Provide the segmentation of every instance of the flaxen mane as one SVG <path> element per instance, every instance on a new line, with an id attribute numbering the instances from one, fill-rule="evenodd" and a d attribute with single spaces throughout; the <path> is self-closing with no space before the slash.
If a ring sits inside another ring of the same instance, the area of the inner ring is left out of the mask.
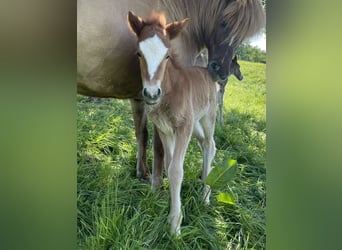
<path id="1" fill-rule="evenodd" d="M 265 24 L 265 12 L 259 0 L 232 0 L 228 1 L 218 0 L 203 1 L 193 0 L 176 0 L 172 1 L 166 0 L 162 0 L 163 4 L 169 9 L 172 14 L 169 21 L 180 20 L 186 17 L 190 17 L 193 21 L 189 23 L 189 27 L 185 30 L 188 36 L 198 35 L 197 41 L 199 41 L 204 37 L 210 35 L 216 26 L 221 24 L 213 22 L 213 20 L 219 20 L 226 23 L 227 38 L 223 41 L 234 47 L 238 46 L 242 41 L 256 34 Z M 205 29 L 210 31 L 203 34 Z"/>
<path id="2" fill-rule="evenodd" d="M 264 10 L 260 4 L 253 4 L 253 1 L 260 1 L 258 0 L 237 0 L 230 3 L 224 11 L 224 17 L 228 24 L 229 35 L 225 41 L 231 45 L 236 48 L 242 41 L 255 35 L 265 24 L 265 17 Z"/>

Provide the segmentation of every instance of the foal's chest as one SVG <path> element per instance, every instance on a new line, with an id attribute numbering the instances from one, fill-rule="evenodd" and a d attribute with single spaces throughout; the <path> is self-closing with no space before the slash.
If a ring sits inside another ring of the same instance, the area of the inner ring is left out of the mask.
<path id="1" fill-rule="evenodd" d="M 174 134 L 174 129 L 175 125 L 174 123 L 174 119 L 171 119 L 169 115 L 165 111 L 158 109 L 148 109 L 148 115 L 149 117 L 152 121 L 158 128 L 159 130 L 165 134 L 169 135 Z"/>

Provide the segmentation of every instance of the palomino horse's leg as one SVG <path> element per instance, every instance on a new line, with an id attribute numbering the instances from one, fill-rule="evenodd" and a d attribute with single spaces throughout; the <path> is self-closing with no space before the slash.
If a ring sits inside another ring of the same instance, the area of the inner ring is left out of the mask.
<path id="1" fill-rule="evenodd" d="M 158 130 L 156 126 L 154 126 L 153 146 L 154 153 L 153 158 L 152 177 L 152 189 L 156 189 L 161 187 L 163 178 L 163 173 L 162 164 L 164 156 L 163 144 L 162 143 Z"/>
<path id="2" fill-rule="evenodd" d="M 181 204 L 181 197 L 180 195 L 182 182 L 184 173 L 183 166 L 185 154 L 190 140 L 191 134 L 191 128 L 187 127 L 188 128 L 177 128 L 183 131 L 177 131 L 175 137 L 175 144 L 173 156 L 168 169 L 168 176 L 169 184 L 171 199 L 171 206 L 168 221 L 169 219 L 170 225 L 170 230 L 171 234 L 180 235 L 180 226 L 182 221 Z"/>
<path id="3" fill-rule="evenodd" d="M 219 90 L 217 94 L 217 100 L 219 108 L 219 112 L 218 119 L 221 126 L 223 123 L 223 99 L 225 91 L 225 87 L 227 83 L 226 81 L 220 81 L 218 82 L 219 86 Z"/>
<path id="4" fill-rule="evenodd" d="M 137 159 L 136 172 L 138 178 L 144 178 L 149 179 L 150 173 L 148 168 L 146 156 L 147 148 L 148 137 L 147 120 L 147 116 L 145 112 L 145 105 L 143 101 L 132 99 L 130 99 L 133 114 L 133 118 L 135 127 L 135 133 L 137 141 Z"/>

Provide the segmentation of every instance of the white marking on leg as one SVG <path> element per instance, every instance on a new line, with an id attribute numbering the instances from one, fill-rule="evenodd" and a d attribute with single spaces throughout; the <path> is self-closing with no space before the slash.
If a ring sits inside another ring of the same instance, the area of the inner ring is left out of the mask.
<path id="1" fill-rule="evenodd" d="M 180 197 L 182 178 L 183 180 L 183 169 L 182 164 L 179 163 L 181 162 L 171 162 L 170 166 L 168 170 L 168 175 L 169 183 L 171 198 L 171 205 L 169 217 L 169 220 L 171 228 L 170 230 L 171 234 L 179 235 L 180 233 L 180 225 L 182 220 L 181 205 L 181 197 Z"/>
<path id="2" fill-rule="evenodd" d="M 206 204 L 210 204 L 210 199 L 211 189 L 209 185 L 205 184 L 204 188 L 204 192 L 203 194 L 204 200 Z"/>
<path id="3" fill-rule="evenodd" d="M 185 154 L 190 140 L 191 135 L 191 131 L 188 130 L 189 134 L 180 134 L 176 135 L 175 145 L 175 149 L 173 154 L 173 158 L 171 161 L 168 171 L 168 175 L 169 183 L 171 198 L 171 207 L 169 217 L 169 221 L 171 225 L 171 231 L 170 229 L 171 234 L 179 235 L 181 231 L 180 226 L 182 221 L 181 204 L 181 199 L 180 195 L 182 182 L 184 173 L 183 167 Z"/>
<path id="4" fill-rule="evenodd" d="M 213 132 L 214 127 L 213 127 L 215 123 L 210 123 L 210 118 L 209 120 L 208 118 L 203 120 L 202 126 L 204 131 L 205 137 L 203 141 L 203 147 L 202 145 L 203 151 L 202 150 L 203 156 L 203 164 L 202 181 L 205 183 L 207 177 L 211 170 L 211 163 L 215 155 L 215 142 L 213 136 L 214 130 Z M 206 204 L 209 204 L 210 201 L 211 187 L 205 184 L 203 197 Z"/>
<path id="5" fill-rule="evenodd" d="M 154 35 L 153 37 L 143 40 L 139 45 L 140 49 L 144 56 L 147 64 L 148 72 L 151 80 L 152 79 L 153 79 L 155 73 L 165 56 L 168 49 L 157 35 Z"/>

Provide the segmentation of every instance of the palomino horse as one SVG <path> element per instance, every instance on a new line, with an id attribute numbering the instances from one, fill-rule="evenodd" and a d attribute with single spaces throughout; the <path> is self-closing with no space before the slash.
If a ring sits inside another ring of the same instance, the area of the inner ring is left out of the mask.
<path id="1" fill-rule="evenodd" d="M 265 14 L 260 0 L 212 0 L 208 1 L 186 0 L 100 0 L 77 0 L 77 90 L 80 94 L 97 97 L 110 97 L 124 99 L 130 99 L 135 127 L 135 131 L 138 144 L 137 165 L 137 176 L 148 177 L 149 173 L 146 160 L 146 150 L 148 137 L 147 130 L 147 120 L 144 103 L 142 99 L 142 90 L 139 63 L 135 53 L 136 43 L 136 38 L 127 28 L 126 15 L 130 9 L 139 15 L 145 15 L 153 8 L 164 11 L 171 21 L 181 20 L 188 16 L 192 22 L 183 33 L 172 41 L 173 46 L 179 55 L 179 60 L 182 65 L 193 65 L 196 56 L 205 46 L 209 50 L 209 70 L 215 78 L 227 78 L 231 60 L 225 52 L 229 46 L 234 46 L 246 38 L 255 35 L 264 25 Z M 154 154 L 153 163 L 156 167 L 153 175 L 161 176 L 163 151 L 158 134 L 154 133 Z M 152 183 L 153 186 L 159 186 L 162 182 Z"/>
<path id="2" fill-rule="evenodd" d="M 218 81 L 219 89 L 217 95 L 218 110 L 219 112 L 218 116 L 218 120 L 221 125 L 223 124 L 223 101 L 225 90 L 225 88 L 228 83 L 228 79 L 224 81 Z M 240 66 L 237 61 L 237 56 L 234 56 L 234 57 L 231 63 L 229 72 L 228 76 L 233 75 L 240 81 L 243 79 L 243 76 L 240 70 Z"/>
<path id="3" fill-rule="evenodd" d="M 180 191 L 183 177 L 183 166 L 185 154 L 192 134 L 194 134 L 200 143 L 203 155 L 203 167 L 202 178 L 204 182 L 211 169 L 211 162 L 215 154 L 214 132 L 216 115 L 216 85 L 207 69 L 199 67 L 191 67 L 183 68 L 177 61 L 176 57 L 171 48 L 171 42 L 183 29 L 189 19 L 178 22 L 167 24 L 164 14 L 157 12 L 153 12 L 144 20 L 129 11 L 128 19 L 132 32 L 138 37 L 137 53 L 140 63 L 143 91 L 143 99 L 146 104 L 148 117 L 152 120 L 158 131 L 165 153 L 164 163 L 168 177 L 171 196 L 171 207 L 169 217 L 171 228 L 171 234 L 180 234 L 180 225 L 182 220 Z M 205 184 L 204 193 L 205 202 L 209 203 L 210 187 Z"/>

